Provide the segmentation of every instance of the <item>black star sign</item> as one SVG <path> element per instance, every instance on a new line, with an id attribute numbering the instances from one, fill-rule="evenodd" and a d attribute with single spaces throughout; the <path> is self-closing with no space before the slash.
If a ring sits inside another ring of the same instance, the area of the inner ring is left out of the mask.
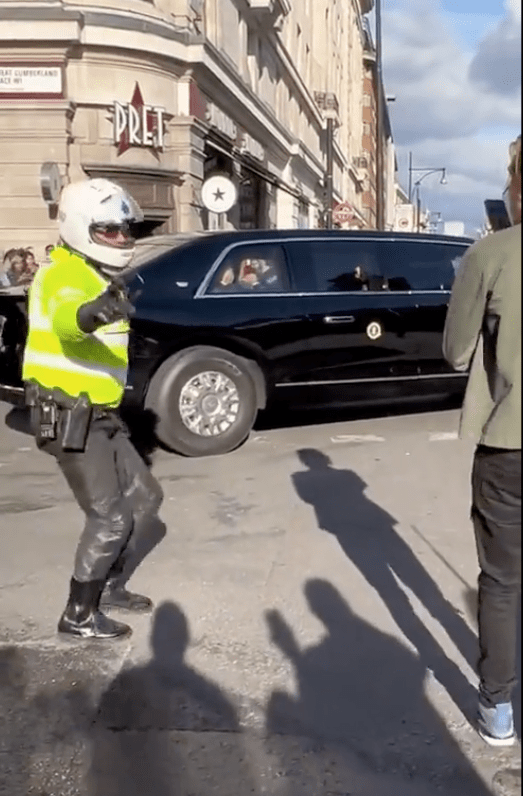
<path id="1" fill-rule="evenodd" d="M 214 194 L 216 201 L 223 201 L 225 198 L 225 192 L 219 189 L 218 188 Z"/>

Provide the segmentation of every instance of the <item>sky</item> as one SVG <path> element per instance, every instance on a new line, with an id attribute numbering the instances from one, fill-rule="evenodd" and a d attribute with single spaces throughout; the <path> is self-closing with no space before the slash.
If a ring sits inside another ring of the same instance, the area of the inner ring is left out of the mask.
<path id="1" fill-rule="evenodd" d="M 413 0 L 382 0 L 384 80 L 387 95 L 397 96 L 389 105 L 401 184 L 407 189 L 409 152 L 413 153 L 414 168 L 446 168 L 448 185 L 440 185 L 441 173 L 427 176 L 420 187 L 423 206 L 434 212 L 440 212 L 445 221 L 464 221 L 468 234 L 475 236 L 484 223 L 484 199 L 500 198 L 506 182 L 509 143 L 521 132 L 521 0 Z M 421 177 L 423 173 L 419 171 L 413 179 Z"/>

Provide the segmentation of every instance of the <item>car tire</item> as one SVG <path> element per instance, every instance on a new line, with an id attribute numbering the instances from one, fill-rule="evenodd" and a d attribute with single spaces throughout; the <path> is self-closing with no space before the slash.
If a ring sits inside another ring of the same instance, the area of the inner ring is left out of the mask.
<path id="1" fill-rule="evenodd" d="M 224 350 L 208 346 L 198 346 L 178 353 L 165 361 L 152 378 L 145 401 L 145 408 L 153 411 L 157 417 L 156 436 L 165 447 L 186 457 L 199 457 L 225 454 L 237 448 L 246 441 L 255 422 L 258 410 L 255 384 L 250 372 L 249 361 Z"/>

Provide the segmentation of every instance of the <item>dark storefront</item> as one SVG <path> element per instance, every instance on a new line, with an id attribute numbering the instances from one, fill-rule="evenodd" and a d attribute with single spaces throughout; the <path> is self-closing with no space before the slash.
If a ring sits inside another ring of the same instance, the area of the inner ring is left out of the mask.
<path id="1" fill-rule="evenodd" d="M 179 175 L 158 169 L 140 169 L 120 167 L 113 168 L 94 165 L 84 165 L 83 169 L 89 177 L 103 178 L 115 181 L 127 189 L 139 204 L 144 214 L 144 222 L 140 225 L 139 236 L 145 236 L 155 234 L 172 233 L 177 231 L 177 219 L 174 195 L 175 186 L 182 184 Z"/>

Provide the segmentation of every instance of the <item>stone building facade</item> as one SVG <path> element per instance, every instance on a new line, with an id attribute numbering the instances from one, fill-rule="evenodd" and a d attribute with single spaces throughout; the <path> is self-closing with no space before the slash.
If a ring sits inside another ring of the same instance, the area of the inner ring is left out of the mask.
<path id="1" fill-rule="evenodd" d="M 377 199 L 377 156 L 378 92 L 382 91 L 383 105 L 383 128 L 381 144 L 382 148 L 384 177 L 383 181 L 384 229 L 391 230 L 395 228 L 396 212 L 396 182 L 397 168 L 396 155 L 391 124 L 384 86 L 379 83 L 376 58 L 376 49 L 369 26 L 365 22 L 365 39 L 363 57 L 362 157 L 359 162 L 360 170 L 363 174 L 364 192 L 362 202 L 366 228 L 376 227 L 378 210 Z"/>
<path id="2" fill-rule="evenodd" d="M 55 209 L 43 203 L 39 175 L 43 162 L 57 163 L 64 183 L 90 175 L 112 178 L 127 186 L 144 208 L 147 231 L 175 232 L 206 228 L 316 227 L 323 225 L 325 208 L 326 118 L 335 114 L 334 202 L 348 201 L 354 209 L 353 225 L 361 227 L 373 222 L 365 212 L 366 173 L 360 169 L 364 143 L 365 17 L 372 9 L 372 0 L 219 0 L 1 0 L 0 27 L 0 251 L 15 246 L 32 246 L 41 260 L 45 246 L 56 241 Z M 224 220 L 204 210 L 201 198 L 202 181 L 215 172 L 228 173 L 238 185 L 239 201 Z"/>

